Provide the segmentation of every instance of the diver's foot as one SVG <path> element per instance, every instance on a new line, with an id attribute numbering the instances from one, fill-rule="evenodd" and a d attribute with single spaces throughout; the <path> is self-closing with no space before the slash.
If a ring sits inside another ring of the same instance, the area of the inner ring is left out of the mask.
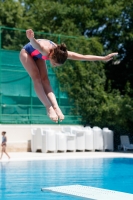
<path id="1" fill-rule="evenodd" d="M 54 109 L 56 113 L 57 114 L 60 121 L 64 120 L 65 117 L 64 116 L 62 112 L 59 107 L 54 107 Z"/>
<path id="2" fill-rule="evenodd" d="M 47 113 L 50 119 L 57 123 L 58 121 L 58 117 L 55 111 L 52 106 L 51 106 L 47 108 Z"/>

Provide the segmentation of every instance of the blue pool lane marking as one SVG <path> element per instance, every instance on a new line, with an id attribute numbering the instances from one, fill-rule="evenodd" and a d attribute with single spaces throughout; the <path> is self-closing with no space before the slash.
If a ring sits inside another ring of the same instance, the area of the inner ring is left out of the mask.
<path id="1" fill-rule="evenodd" d="M 98 188 L 88 186 L 76 185 L 71 185 L 67 186 L 52 187 L 44 188 L 40 189 L 43 191 L 49 191 L 63 194 L 75 196 L 80 197 L 87 199 L 100 200 L 133 200 L 133 194 L 121 192 L 110 190 L 109 190 Z"/>

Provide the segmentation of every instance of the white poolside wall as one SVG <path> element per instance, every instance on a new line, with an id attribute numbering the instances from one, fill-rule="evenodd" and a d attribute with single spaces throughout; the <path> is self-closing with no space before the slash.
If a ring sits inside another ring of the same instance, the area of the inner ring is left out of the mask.
<path id="1" fill-rule="evenodd" d="M 7 151 L 10 152 L 27 152 L 31 151 L 31 128 L 35 128 L 39 127 L 43 128 L 50 127 L 55 130 L 59 131 L 64 126 L 68 126 L 66 125 L 40 125 L 42 124 L 36 125 L 12 125 L 0 124 L 0 134 L 2 131 L 6 131 L 7 140 Z"/>

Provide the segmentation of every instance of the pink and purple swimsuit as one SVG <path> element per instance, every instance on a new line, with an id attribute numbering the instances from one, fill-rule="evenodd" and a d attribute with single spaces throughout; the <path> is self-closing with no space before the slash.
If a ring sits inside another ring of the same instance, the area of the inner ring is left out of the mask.
<path id="1" fill-rule="evenodd" d="M 33 48 L 30 42 L 28 43 L 22 48 L 26 50 L 29 55 L 31 55 L 31 58 L 32 56 L 35 61 L 38 59 L 47 60 L 49 60 L 49 57 L 46 55 L 42 55 L 38 50 Z M 53 42 L 49 40 L 49 42 L 53 45 L 55 44 Z"/>

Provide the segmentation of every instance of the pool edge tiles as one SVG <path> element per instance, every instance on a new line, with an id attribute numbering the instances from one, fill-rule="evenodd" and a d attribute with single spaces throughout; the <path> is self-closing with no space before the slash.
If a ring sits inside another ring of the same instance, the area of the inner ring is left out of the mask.
<path id="1" fill-rule="evenodd" d="M 133 200 L 133 194 L 129 193 L 120 192 L 112 190 L 103 189 L 94 187 L 79 185 L 70 185 L 66 186 L 62 186 L 54 187 L 43 188 L 40 190 L 45 191 L 47 191 L 59 193 L 67 195 L 75 196 L 80 197 L 87 199 L 100 200 L 123 200 L 127 199 L 129 200 Z"/>
<path id="2" fill-rule="evenodd" d="M 42 160 L 58 160 L 75 159 L 89 159 L 106 158 L 129 158 L 133 159 L 133 153 L 127 153 L 109 152 L 75 152 L 77 153 L 73 152 L 69 153 L 70 152 L 64 153 L 42 153 L 24 152 L 10 152 L 10 160 L 5 156 L 4 155 L 1 161 L 0 159 L 0 163 L 3 162 L 9 162 L 16 161 L 23 162 L 21 161 Z"/>

